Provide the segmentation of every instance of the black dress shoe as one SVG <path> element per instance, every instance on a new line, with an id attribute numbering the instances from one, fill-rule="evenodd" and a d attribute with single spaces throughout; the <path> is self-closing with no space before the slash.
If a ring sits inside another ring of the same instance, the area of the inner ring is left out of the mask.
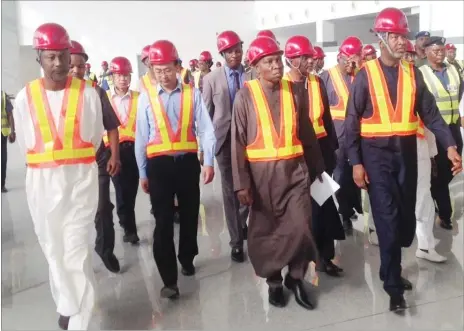
<path id="1" fill-rule="evenodd" d="M 233 248 L 231 252 L 231 259 L 236 262 L 240 263 L 244 262 L 244 254 L 243 249 L 239 248 Z"/>
<path id="2" fill-rule="evenodd" d="M 189 265 L 182 265 L 181 273 L 185 276 L 193 276 L 195 273 L 195 268 L 193 264 Z"/>
<path id="3" fill-rule="evenodd" d="M 63 316 L 61 314 L 58 320 L 58 326 L 63 330 L 68 330 L 68 326 L 70 318 L 69 316 Z"/>
<path id="4" fill-rule="evenodd" d="M 440 227 L 442 227 L 444 229 L 448 230 L 452 230 L 453 228 L 451 221 L 449 219 L 448 221 L 440 220 Z"/>
<path id="5" fill-rule="evenodd" d="M 179 297 L 179 290 L 177 286 L 166 286 L 161 289 L 160 296 L 163 298 L 167 298 L 172 300 L 180 298 Z"/>
<path id="6" fill-rule="evenodd" d="M 106 268 L 111 272 L 116 273 L 120 272 L 120 265 L 118 260 L 114 254 L 112 253 L 110 254 L 108 254 L 104 257 L 102 257 L 102 260 Z"/>
<path id="7" fill-rule="evenodd" d="M 397 312 L 402 311 L 408 308 L 405 301 L 404 297 L 401 295 L 397 295 L 399 296 L 391 296 L 390 299 L 390 305 L 389 310 L 392 311 Z"/>
<path id="8" fill-rule="evenodd" d="M 346 234 L 351 234 L 353 230 L 353 227 L 351 219 L 344 219 L 343 222 L 343 227 Z"/>
<path id="9" fill-rule="evenodd" d="M 134 244 L 137 244 L 140 240 L 137 234 L 138 233 L 126 233 L 123 237 L 123 242 Z"/>
<path id="10" fill-rule="evenodd" d="M 283 287 L 281 286 L 279 287 L 269 287 L 268 293 L 269 295 L 269 303 L 274 306 L 277 307 L 281 308 L 286 306 L 285 295 L 284 297 Z"/>
<path id="11" fill-rule="evenodd" d="M 323 272 L 327 273 L 329 276 L 336 277 L 341 277 L 340 273 L 342 273 L 343 269 L 334 264 L 331 260 L 324 260 L 326 261 L 322 261 L 316 265 L 316 271 Z"/>
<path id="12" fill-rule="evenodd" d="M 284 285 L 290 290 L 294 293 L 295 299 L 298 304 L 304 308 L 309 310 L 313 310 L 314 306 L 310 301 L 306 292 L 304 288 L 303 281 L 294 279 L 288 274 L 287 274 L 285 278 Z"/>
<path id="13" fill-rule="evenodd" d="M 243 240 L 247 240 L 248 234 L 248 228 L 245 224 L 245 228 L 244 226 L 242 230 L 243 232 Z"/>
<path id="14" fill-rule="evenodd" d="M 1 193 L 7 193 L 8 191 L 9 190 L 5 188 L 7 187 L 1 187 Z"/>
<path id="15" fill-rule="evenodd" d="M 408 291 L 412 290 L 413 286 L 411 282 L 405 278 L 401 277 L 401 283 L 403 287 L 403 289 Z"/>

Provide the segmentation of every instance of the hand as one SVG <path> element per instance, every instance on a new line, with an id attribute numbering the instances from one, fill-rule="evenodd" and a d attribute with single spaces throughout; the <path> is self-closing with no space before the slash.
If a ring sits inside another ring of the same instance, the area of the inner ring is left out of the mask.
<path id="1" fill-rule="evenodd" d="M 462 160 L 460 156 L 457 151 L 456 147 L 449 147 L 447 151 L 448 157 L 448 158 L 452 163 L 453 165 L 451 169 L 453 173 L 453 177 L 462 171 Z"/>
<path id="2" fill-rule="evenodd" d="M 112 177 L 118 174 L 120 170 L 121 164 L 120 160 L 113 157 L 113 155 L 112 154 L 107 164 L 107 171 L 109 174 Z"/>
<path id="3" fill-rule="evenodd" d="M 10 143 L 14 143 L 16 139 L 16 135 L 15 132 L 11 132 L 9 136 L 9 141 Z"/>
<path id="4" fill-rule="evenodd" d="M 353 166 L 353 178 L 357 186 L 362 189 L 367 190 L 367 186 L 369 183 L 368 177 L 363 166 L 364 165 L 359 164 Z"/>
<path id="5" fill-rule="evenodd" d="M 237 195 L 238 199 L 242 205 L 251 206 L 253 202 L 253 200 L 250 189 L 244 189 L 239 191 L 238 190 Z"/>
<path id="6" fill-rule="evenodd" d="M 142 179 L 140 179 L 140 185 L 143 191 L 147 194 L 149 194 L 149 186 L 148 179 L 146 178 Z"/>
<path id="7" fill-rule="evenodd" d="M 201 166 L 205 165 L 204 164 L 204 153 L 205 152 L 201 151 L 199 157 L 199 161 Z"/>
<path id="8" fill-rule="evenodd" d="M 208 184 L 209 183 L 213 180 L 214 176 L 214 168 L 211 166 L 204 166 L 203 169 L 203 178 L 204 184 Z"/>

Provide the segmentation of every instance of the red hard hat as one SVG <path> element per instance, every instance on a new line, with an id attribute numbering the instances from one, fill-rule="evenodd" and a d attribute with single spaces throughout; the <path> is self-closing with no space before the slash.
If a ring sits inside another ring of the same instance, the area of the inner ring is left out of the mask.
<path id="1" fill-rule="evenodd" d="M 363 57 L 365 57 L 369 55 L 376 54 L 376 49 L 371 45 L 369 44 L 365 46 L 364 47 L 362 51 Z"/>
<path id="2" fill-rule="evenodd" d="M 203 62 L 210 61 L 212 60 L 212 56 L 210 52 L 208 51 L 204 51 L 200 54 L 199 59 L 199 61 L 205 61 Z"/>
<path id="3" fill-rule="evenodd" d="M 258 33 L 256 37 L 256 38 L 263 37 L 268 37 L 275 40 L 276 42 L 277 40 L 274 33 L 270 30 L 263 30 L 259 32 Z"/>
<path id="4" fill-rule="evenodd" d="M 54 23 L 45 23 L 37 28 L 33 36 L 33 48 L 39 50 L 61 50 L 68 49 L 72 47 L 70 39 L 68 34 L 64 27 L 58 24 Z"/>
<path id="5" fill-rule="evenodd" d="M 147 46 L 143 47 L 141 54 L 141 61 L 143 62 L 148 58 L 149 54 L 149 50 L 151 45 L 145 45 Z"/>
<path id="6" fill-rule="evenodd" d="M 88 56 L 85 51 L 83 47 L 79 42 L 72 40 L 71 43 L 70 54 L 79 54 L 83 56 L 86 62 L 88 60 Z"/>
<path id="7" fill-rule="evenodd" d="M 350 36 L 344 40 L 339 48 L 339 52 L 347 56 L 357 55 L 361 55 L 363 47 L 362 41 L 358 38 L 354 36 Z"/>
<path id="8" fill-rule="evenodd" d="M 195 59 L 193 59 L 189 61 L 189 66 L 196 66 L 197 64 L 197 60 Z"/>
<path id="9" fill-rule="evenodd" d="M 254 40 L 251 44 L 247 52 L 248 58 L 250 65 L 254 65 L 261 59 L 267 56 L 277 54 L 282 55 L 283 51 L 282 51 L 277 43 L 274 39 L 267 37 L 259 37 Z"/>
<path id="10" fill-rule="evenodd" d="M 446 50 L 452 50 L 450 49 L 456 50 L 456 46 L 454 44 L 450 43 L 449 43 L 445 45 Z"/>
<path id="11" fill-rule="evenodd" d="M 407 47 L 406 52 L 411 53 L 416 53 L 413 43 L 409 40 L 407 40 Z"/>
<path id="12" fill-rule="evenodd" d="M 217 36 L 217 44 L 218 52 L 220 53 L 242 42 L 239 36 L 233 31 L 224 31 Z"/>
<path id="13" fill-rule="evenodd" d="M 90 69 L 91 67 L 92 66 L 88 63 L 86 63 L 85 66 L 86 69 Z"/>
<path id="14" fill-rule="evenodd" d="M 101 66 L 108 66 L 108 65 L 107 61 L 103 61 L 101 64 Z"/>
<path id="15" fill-rule="evenodd" d="M 110 66 L 110 71 L 114 74 L 128 75 L 132 73 L 132 67 L 130 62 L 127 58 L 123 57 L 116 57 L 111 61 Z"/>
<path id="16" fill-rule="evenodd" d="M 325 57 L 326 57 L 326 56 L 322 48 L 318 46 L 315 46 L 314 49 L 314 54 L 313 58 L 316 59 L 321 59 Z"/>
<path id="17" fill-rule="evenodd" d="M 293 58 L 303 56 L 314 57 L 314 49 L 310 41 L 306 36 L 299 35 L 289 38 L 285 46 L 285 51 L 284 53 L 286 58 Z"/>
<path id="18" fill-rule="evenodd" d="M 374 26 L 372 30 L 375 32 L 386 32 L 398 34 L 402 35 L 406 35 L 410 32 L 407 18 L 404 12 L 399 9 L 395 8 L 387 8 L 380 11 L 376 18 L 375 17 Z"/>
<path id="19" fill-rule="evenodd" d="M 167 40 L 159 40 L 154 43 L 150 46 L 149 55 L 149 59 L 151 64 L 158 65 L 162 65 L 177 61 L 179 60 L 178 53 L 174 44 Z"/>

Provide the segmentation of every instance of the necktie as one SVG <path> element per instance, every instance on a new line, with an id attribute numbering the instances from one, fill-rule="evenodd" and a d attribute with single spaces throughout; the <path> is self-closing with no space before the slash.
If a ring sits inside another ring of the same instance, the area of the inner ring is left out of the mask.
<path id="1" fill-rule="evenodd" d="M 239 73 L 236 71 L 235 70 L 232 74 L 234 77 L 234 86 L 233 90 L 232 101 L 235 99 L 235 96 L 237 92 L 240 88 Z"/>

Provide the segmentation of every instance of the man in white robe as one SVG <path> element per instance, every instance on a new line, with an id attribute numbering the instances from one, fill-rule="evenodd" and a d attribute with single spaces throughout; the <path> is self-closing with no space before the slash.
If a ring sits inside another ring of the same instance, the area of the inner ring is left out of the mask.
<path id="1" fill-rule="evenodd" d="M 94 274 L 91 261 L 92 247 L 90 232 L 93 228 L 98 199 L 98 170 L 94 155 L 100 144 L 104 132 L 100 99 L 95 89 L 83 80 L 68 76 L 70 57 L 69 50 L 71 46 L 68 34 L 62 26 L 51 22 L 40 26 L 34 34 L 33 45 L 38 52 L 37 59 L 44 71 L 44 78 L 30 82 L 18 93 L 15 102 L 18 141 L 27 161 L 26 188 L 27 200 L 37 237 L 49 265 L 49 275 L 52 295 L 60 315 L 58 322 L 61 329 L 86 330 L 91 317 L 95 299 L 94 284 Z"/>

